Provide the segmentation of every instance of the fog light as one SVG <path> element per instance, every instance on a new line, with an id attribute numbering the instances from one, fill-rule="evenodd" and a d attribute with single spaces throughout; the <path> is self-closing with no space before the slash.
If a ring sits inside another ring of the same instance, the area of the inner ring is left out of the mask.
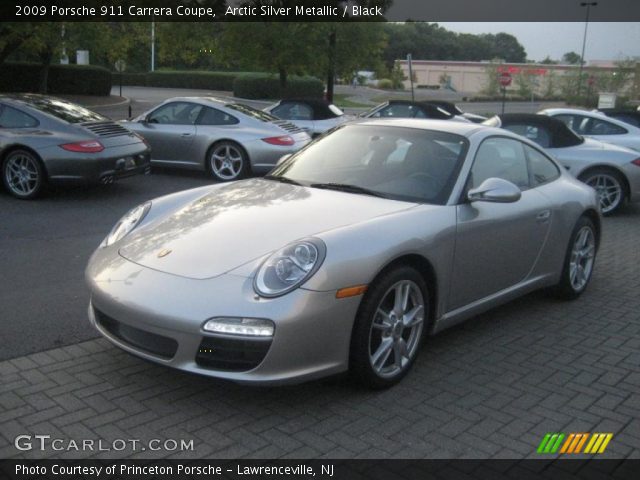
<path id="1" fill-rule="evenodd" d="M 251 318 L 234 318 L 220 317 L 208 320 L 204 325 L 203 329 L 210 332 L 233 335 L 268 337 L 273 337 L 275 325 L 271 320 Z"/>

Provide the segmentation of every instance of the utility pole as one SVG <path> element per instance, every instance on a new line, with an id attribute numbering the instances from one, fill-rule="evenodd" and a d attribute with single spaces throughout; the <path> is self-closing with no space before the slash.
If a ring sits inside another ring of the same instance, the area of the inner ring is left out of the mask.
<path id="1" fill-rule="evenodd" d="M 156 21 L 152 20 L 151 25 L 151 69 L 150 67 L 151 72 L 154 72 L 155 68 L 155 22 Z"/>
<path id="2" fill-rule="evenodd" d="M 582 7 L 586 7 L 586 13 L 584 33 L 583 37 L 582 50 L 580 61 L 579 73 L 577 95 L 578 101 L 581 97 L 582 85 L 582 81 L 583 67 L 585 62 L 584 58 L 586 45 L 587 33 L 590 14 L 590 8 L 598 5 L 598 2 L 581 2 L 580 5 Z"/>
<path id="3" fill-rule="evenodd" d="M 336 29 L 333 25 L 329 34 L 329 63 L 327 75 L 327 86 L 326 101 L 329 103 L 333 103 L 334 89 L 335 65 L 336 36 Z"/>

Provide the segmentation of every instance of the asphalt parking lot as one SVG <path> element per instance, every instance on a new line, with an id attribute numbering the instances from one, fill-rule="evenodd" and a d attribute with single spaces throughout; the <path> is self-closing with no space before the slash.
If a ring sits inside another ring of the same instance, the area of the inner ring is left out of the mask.
<path id="1" fill-rule="evenodd" d="M 640 206 L 629 206 L 618 215 L 605 219 L 602 245 L 590 289 L 576 302 L 563 303 L 536 292 L 430 339 L 409 376 L 389 391 L 371 392 L 358 389 L 341 377 L 291 387 L 251 388 L 170 370 L 128 355 L 97 337 L 88 325 L 83 271 L 90 254 L 113 224 L 129 208 L 151 197 L 211 182 L 202 174 L 162 170 L 149 176 L 127 179 L 111 187 L 57 191 L 37 201 L 23 202 L 0 193 L 0 336 L 2 343 L 0 369 L 0 458 L 85 457 L 336 458 L 537 458 L 536 446 L 547 432 L 612 432 L 614 437 L 602 457 L 640 459 L 640 277 L 636 272 L 640 261 Z M 193 442 L 193 450 L 133 450 L 90 451 L 16 450 L 13 439 L 20 434 L 44 434 L 63 439 L 100 439 L 108 443 L 120 439 L 181 439 Z"/>

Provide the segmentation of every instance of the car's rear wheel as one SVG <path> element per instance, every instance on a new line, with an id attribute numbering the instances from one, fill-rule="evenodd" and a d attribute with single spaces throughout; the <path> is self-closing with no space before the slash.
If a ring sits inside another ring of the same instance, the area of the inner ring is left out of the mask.
<path id="1" fill-rule="evenodd" d="M 608 215 L 613 213 L 623 205 L 627 196 L 626 185 L 622 176 L 614 170 L 606 168 L 597 168 L 589 171 L 580 176 L 580 180 L 595 189 L 598 195 L 601 210 L 604 215 Z"/>
<path id="2" fill-rule="evenodd" d="M 587 287 L 592 275 L 598 246 L 597 233 L 593 222 L 588 217 L 581 217 L 576 224 L 572 233 L 564 262 L 562 274 L 560 281 L 554 288 L 554 293 L 561 298 L 572 300 L 576 298 L 584 292 Z"/>
<path id="3" fill-rule="evenodd" d="M 237 180 L 246 176 L 249 170 L 249 160 L 247 155 L 243 148 L 234 142 L 226 141 L 214 144 L 209 151 L 209 168 L 213 176 L 220 181 L 230 181 Z"/>
<path id="4" fill-rule="evenodd" d="M 37 196 L 41 191 L 45 182 L 45 174 L 38 158 L 32 153 L 26 150 L 14 150 L 5 157 L 2 163 L 2 174 L 3 182 L 7 190 L 15 197 L 21 199 L 31 199 Z"/>
<path id="5" fill-rule="evenodd" d="M 401 266 L 382 274 L 369 288 L 363 299 L 357 315 L 352 336 L 350 359 L 351 373 L 358 382 L 372 388 L 387 388 L 399 382 L 408 372 L 416 358 L 425 329 L 429 308 L 429 296 L 426 284 L 421 274 L 411 267 Z"/>

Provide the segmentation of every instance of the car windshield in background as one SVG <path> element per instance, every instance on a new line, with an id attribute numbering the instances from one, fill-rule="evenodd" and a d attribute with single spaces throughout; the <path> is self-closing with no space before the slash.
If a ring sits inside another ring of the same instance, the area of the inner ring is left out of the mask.
<path id="1" fill-rule="evenodd" d="M 54 116 L 69 123 L 81 123 L 90 122 L 109 121 L 106 117 L 78 105 L 56 98 L 25 95 L 20 98 L 20 101 L 41 112 Z"/>
<path id="2" fill-rule="evenodd" d="M 243 104 L 233 103 L 235 104 L 227 104 L 226 107 L 263 122 L 268 122 L 277 121 L 278 118 L 268 113 Z"/>
<path id="3" fill-rule="evenodd" d="M 283 177 L 304 185 L 320 188 L 332 188 L 358 194 L 370 194 L 398 200 L 438 204 L 446 203 L 469 145 L 465 137 L 444 132 L 410 128 L 367 125 L 350 125 L 337 130 L 320 141 L 312 144 L 275 169 L 271 178 Z"/>
<path id="4" fill-rule="evenodd" d="M 344 115 L 344 113 L 341 109 L 336 106 L 332 104 L 328 105 L 329 110 L 336 116 L 340 116 Z"/>

